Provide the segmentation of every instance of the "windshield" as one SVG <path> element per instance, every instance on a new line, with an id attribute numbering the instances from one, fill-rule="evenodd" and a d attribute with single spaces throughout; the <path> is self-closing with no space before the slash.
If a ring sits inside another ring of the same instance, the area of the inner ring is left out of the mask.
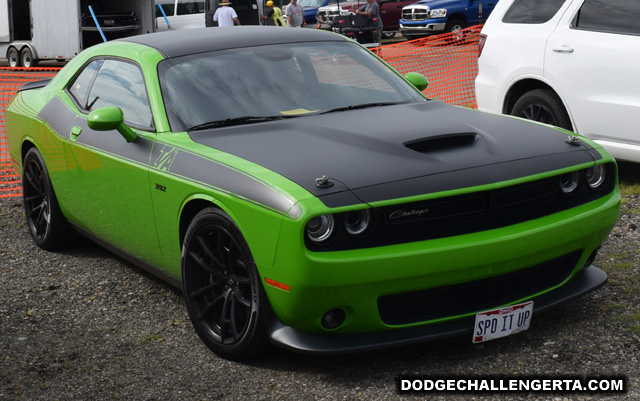
<path id="1" fill-rule="evenodd" d="M 346 42 L 334 42 L 320 43 L 309 43 L 261 46 L 205 53 L 165 60 L 159 64 L 160 81 L 167 113 L 172 131 L 183 131 L 196 127 L 207 126 L 211 123 L 238 119 L 248 123 L 265 118 L 289 118 L 321 113 L 364 105 L 375 107 L 386 104 L 425 101 L 420 94 L 368 51 L 354 43 Z"/>

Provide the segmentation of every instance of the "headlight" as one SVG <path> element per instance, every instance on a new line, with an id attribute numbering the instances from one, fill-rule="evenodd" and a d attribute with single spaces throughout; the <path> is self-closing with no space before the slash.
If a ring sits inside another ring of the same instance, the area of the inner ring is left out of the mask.
<path id="1" fill-rule="evenodd" d="M 333 215 L 322 215 L 313 218 L 307 223 L 305 231 L 307 236 L 311 241 L 315 243 L 319 243 L 327 241 L 332 235 L 334 231 L 335 225 L 335 221 Z"/>
<path id="2" fill-rule="evenodd" d="M 566 194 L 570 194 L 576 191 L 579 186 L 580 178 L 580 174 L 577 170 L 573 172 L 563 174 L 560 178 L 560 183 L 562 191 Z"/>
<path id="3" fill-rule="evenodd" d="M 356 236 L 362 234 L 367 231 L 370 226 L 372 220 L 370 211 L 369 209 L 347 212 L 344 218 L 344 223 L 345 229 L 349 235 Z"/>
<path id="4" fill-rule="evenodd" d="M 602 187 L 606 180 L 606 175 L 605 168 L 601 165 L 597 165 L 586 170 L 586 181 L 590 188 L 596 190 Z"/>
<path id="5" fill-rule="evenodd" d="M 447 13 L 447 10 L 445 9 L 435 9 L 430 11 L 430 17 L 433 18 L 442 18 L 446 17 Z"/>

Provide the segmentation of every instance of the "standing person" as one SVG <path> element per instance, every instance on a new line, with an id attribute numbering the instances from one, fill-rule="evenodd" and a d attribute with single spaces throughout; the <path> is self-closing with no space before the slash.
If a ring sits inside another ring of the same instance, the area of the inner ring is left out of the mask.
<path id="1" fill-rule="evenodd" d="M 304 12 L 302 6 L 298 5 L 297 0 L 291 0 L 290 4 L 286 7 L 286 14 L 289 26 L 292 27 L 301 27 L 307 24 L 304 19 Z"/>
<path id="2" fill-rule="evenodd" d="M 218 26 L 221 27 L 229 26 L 240 25 L 237 14 L 234 9 L 230 7 L 231 3 L 230 1 L 223 1 L 218 5 L 220 6 L 216 11 L 214 15 L 213 20 L 218 22 Z"/>
<path id="3" fill-rule="evenodd" d="M 367 3 L 361 7 L 355 9 L 355 14 L 363 15 L 374 21 L 373 26 L 377 28 L 374 34 L 374 42 L 381 44 L 381 35 L 383 27 L 382 21 L 380 15 L 379 6 L 375 0 L 367 0 Z"/>
<path id="4" fill-rule="evenodd" d="M 273 25 L 278 26 L 286 26 L 283 18 L 283 14 L 280 8 L 274 6 L 274 2 L 270 0 L 266 2 L 267 9 L 266 15 L 260 17 L 261 19 L 266 20 L 273 20 Z M 268 22 L 269 26 L 272 24 Z"/>

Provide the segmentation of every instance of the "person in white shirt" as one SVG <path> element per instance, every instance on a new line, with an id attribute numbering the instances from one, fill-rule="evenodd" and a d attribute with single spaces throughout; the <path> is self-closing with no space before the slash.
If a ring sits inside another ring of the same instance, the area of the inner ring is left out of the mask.
<path id="1" fill-rule="evenodd" d="M 221 27 L 229 26 L 240 25 L 237 14 L 234 9 L 230 6 L 232 2 L 226 1 L 222 1 L 219 5 L 220 6 L 216 11 L 214 15 L 213 20 L 218 22 L 218 26 Z"/>

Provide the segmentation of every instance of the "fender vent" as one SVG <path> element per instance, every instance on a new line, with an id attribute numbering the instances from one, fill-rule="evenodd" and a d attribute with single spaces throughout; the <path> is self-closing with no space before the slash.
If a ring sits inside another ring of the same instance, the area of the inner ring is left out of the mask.
<path id="1" fill-rule="evenodd" d="M 476 133 L 466 133 L 464 134 L 455 134 L 438 136 L 429 138 L 425 138 L 404 143 L 404 146 L 417 152 L 424 153 L 428 153 L 446 150 L 471 145 L 476 141 Z"/>

